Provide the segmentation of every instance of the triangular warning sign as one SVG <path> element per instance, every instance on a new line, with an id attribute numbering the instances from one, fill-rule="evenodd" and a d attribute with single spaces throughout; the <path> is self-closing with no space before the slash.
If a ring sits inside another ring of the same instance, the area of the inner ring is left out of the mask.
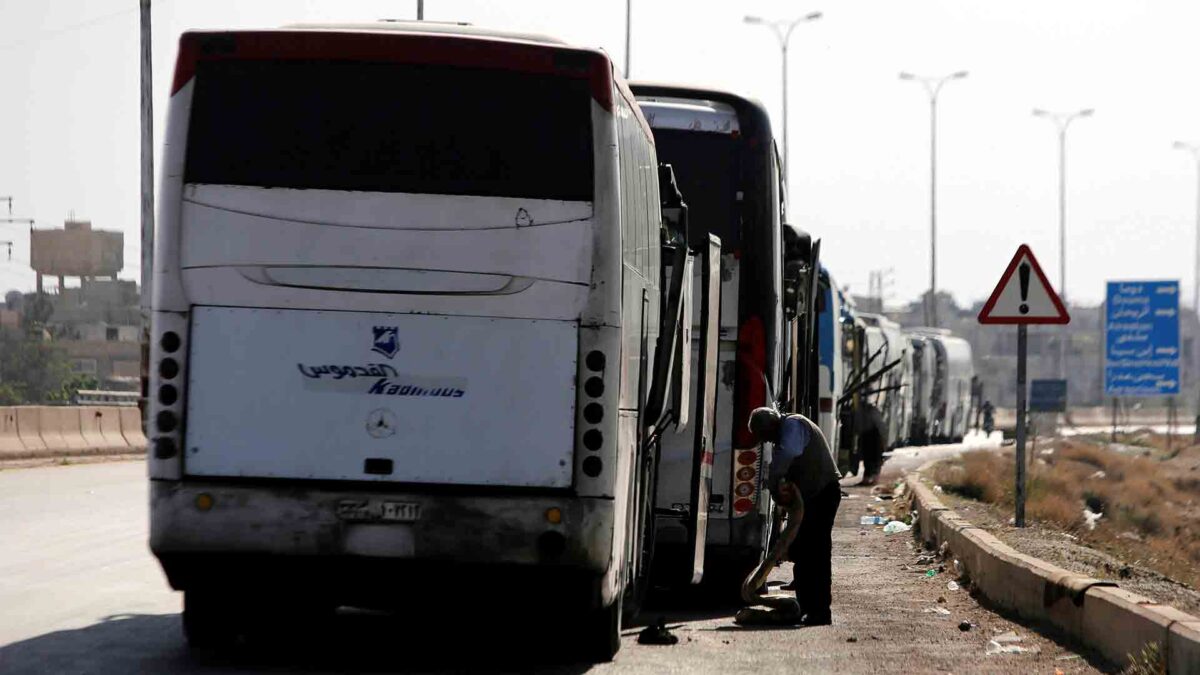
<path id="1" fill-rule="evenodd" d="M 1069 324 L 1070 318 L 1062 302 L 1051 286 L 1028 245 L 1022 244 L 1003 274 L 998 284 L 978 316 L 979 322 L 985 324 Z"/>

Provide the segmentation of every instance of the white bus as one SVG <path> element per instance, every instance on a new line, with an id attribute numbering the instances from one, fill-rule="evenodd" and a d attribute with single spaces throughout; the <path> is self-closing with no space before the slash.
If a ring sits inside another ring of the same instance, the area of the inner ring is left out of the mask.
<path id="1" fill-rule="evenodd" d="M 607 55 L 535 36 L 502 34 L 458 26 L 391 24 L 186 33 L 182 38 L 169 106 L 156 237 L 149 403 L 152 548 L 173 587 L 184 592 L 184 627 L 192 645 L 219 645 L 237 636 L 248 609 L 414 605 L 431 595 L 444 602 L 465 578 L 488 583 L 465 590 L 469 601 L 552 608 L 556 623 L 568 623 L 594 658 L 609 659 L 618 648 L 622 609 L 644 589 L 653 511 L 649 496 L 663 416 L 647 406 L 669 377 L 674 334 L 659 335 L 681 302 L 679 288 L 666 288 L 663 244 L 684 236 L 663 225 L 655 149 L 649 128 Z"/>
<path id="2" fill-rule="evenodd" d="M 786 224 L 785 193 L 769 117 L 762 105 L 727 91 L 664 84 L 632 83 L 633 90 L 653 130 L 660 160 L 671 164 L 691 211 L 692 228 L 721 237 L 720 366 L 712 497 L 708 525 L 706 572 L 717 589 L 738 591 L 745 576 L 765 555 L 773 522 L 773 507 L 764 479 L 770 456 L 748 433 L 749 413 L 758 406 L 775 405 L 788 412 L 801 412 L 815 418 L 815 319 L 810 311 L 816 250 L 808 235 Z M 693 447 L 690 436 L 667 434 L 664 440 L 657 499 L 660 514 L 657 559 L 673 573 L 680 565 L 668 562 L 673 552 L 692 556 L 685 516 L 692 482 L 690 468 Z"/>

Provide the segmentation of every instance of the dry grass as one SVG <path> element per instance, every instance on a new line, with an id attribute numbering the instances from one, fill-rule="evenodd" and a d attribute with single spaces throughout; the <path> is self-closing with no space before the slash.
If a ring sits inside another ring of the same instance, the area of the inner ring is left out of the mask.
<path id="1" fill-rule="evenodd" d="M 1200 587 L 1200 469 L 1200 445 L 1168 453 L 1152 450 L 1149 456 L 1118 453 L 1095 441 L 1069 440 L 1058 443 L 1053 454 L 1040 454 L 1027 473 L 1026 515 L 1032 520 L 1074 533 L 1085 541 L 1173 577 L 1195 587 Z M 1012 453 L 976 451 L 936 466 L 931 477 L 949 493 L 1010 508 L 1014 505 L 1015 466 Z M 1093 531 L 1086 527 L 1083 512 L 1085 507 L 1103 514 Z"/>

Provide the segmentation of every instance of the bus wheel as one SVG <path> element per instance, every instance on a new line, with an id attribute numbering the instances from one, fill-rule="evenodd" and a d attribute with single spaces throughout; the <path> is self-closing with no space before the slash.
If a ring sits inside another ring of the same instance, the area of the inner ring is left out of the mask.
<path id="1" fill-rule="evenodd" d="M 622 623 L 622 603 L 620 595 L 610 606 L 588 612 L 584 619 L 580 637 L 581 647 L 585 658 L 593 662 L 611 662 L 620 648 L 620 635 Z"/>
<path id="2" fill-rule="evenodd" d="M 239 636 L 237 621 L 240 614 L 230 599 L 210 591 L 198 590 L 186 590 L 184 594 L 183 625 L 184 634 L 190 648 L 204 650 L 229 648 L 235 644 Z"/>

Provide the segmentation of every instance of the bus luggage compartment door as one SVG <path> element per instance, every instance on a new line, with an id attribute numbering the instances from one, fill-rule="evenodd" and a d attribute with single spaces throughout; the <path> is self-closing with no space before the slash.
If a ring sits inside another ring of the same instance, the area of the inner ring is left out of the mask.
<path id="1" fill-rule="evenodd" d="M 718 237 L 709 234 L 707 246 L 700 251 L 701 265 L 701 329 L 699 339 L 699 365 L 696 409 L 693 416 L 695 428 L 691 486 L 691 509 L 688 526 L 688 549 L 692 554 L 693 567 L 690 582 L 695 585 L 701 582 L 704 572 L 709 506 L 712 484 L 716 430 L 716 404 L 717 394 L 721 281 L 721 243 Z"/>

